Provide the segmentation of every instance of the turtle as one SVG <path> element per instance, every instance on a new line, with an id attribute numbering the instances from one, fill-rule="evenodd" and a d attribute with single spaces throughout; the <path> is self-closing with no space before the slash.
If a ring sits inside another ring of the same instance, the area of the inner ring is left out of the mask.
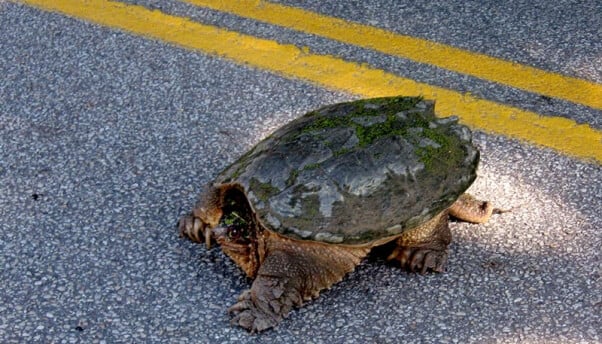
<path id="1" fill-rule="evenodd" d="M 232 323 L 254 333 L 275 327 L 295 308 L 317 297 L 320 292 L 339 282 L 349 273 L 375 248 L 392 264 L 410 272 L 443 272 L 447 261 L 447 250 L 452 238 L 448 224 L 450 217 L 473 223 L 486 223 L 494 210 L 491 202 L 480 200 L 465 192 L 475 179 L 480 153 L 472 142 L 472 132 L 455 117 L 438 118 L 435 114 L 435 102 L 421 97 L 394 96 L 358 100 L 328 105 L 308 113 L 279 128 L 222 171 L 213 181 L 205 185 L 197 204 L 190 213 L 181 217 L 178 224 L 180 235 L 198 243 L 205 243 L 208 249 L 216 242 L 253 282 L 250 289 L 243 292 L 229 311 Z"/>

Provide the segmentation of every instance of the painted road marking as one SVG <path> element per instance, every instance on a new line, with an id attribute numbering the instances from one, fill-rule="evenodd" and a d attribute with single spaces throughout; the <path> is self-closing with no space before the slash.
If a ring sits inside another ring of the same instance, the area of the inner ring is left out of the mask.
<path id="1" fill-rule="evenodd" d="M 551 72 L 434 42 L 405 35 L 398 34 L 378 28 L 316 13 L 293 7 L 286 6 L 265 1 L 251 0 L 226 1 L 220 0 L 182 0 L 188 3 L 234 14 L 240 16 L 312 34 L 323 36 L 331 39 L 422 63 L 433 65 L 445 69 L 547 96 L 585 105 L 597 109 L 602 109 L 602 85 L 596 83 Z"/>
<path id="2" fill-rule="evenodd" d="M 58 12 L 103 25 L 176 44 L 180 46 L 229 59 L 235 62 L 271 71 L 287 77 L 297 78 L 317 83 L 323 86 L 356 94 L 363 97 L 398 95 L 418 95 L 437 100 L 437 113 L 442 116 L 458 115 L 462 122 L 474 128 L 515 138 L 552 148 L 570 155 L 602 162 L 602 132 L 564 117 L 551 117 L 490 101 L 442 88 L 420 83 L 367 66 L 349 62 L 332 56 L 318 55 L 292 45 L 286 45 L 195 22 L 187 18 L 174 16 L 140 6 L 104 0 L 53 0 L 22 0 L 22 2 L 43 9 Z"/>

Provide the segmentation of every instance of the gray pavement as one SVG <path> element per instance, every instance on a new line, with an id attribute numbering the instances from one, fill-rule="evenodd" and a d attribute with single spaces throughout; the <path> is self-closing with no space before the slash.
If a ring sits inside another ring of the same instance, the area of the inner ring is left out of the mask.
<path id="1" fill-rule="evenodd" d="M 189 342 L 194 343 L 429 343 L 601 343 L 602 335 L 602 277 L 600 254 L 602 243 L 602 167 L 502 137 L 476 132 L 475 139 L 483 154 L 479 176 L 471 192 L 513 212 L 495 216 L 487 225 L 452 224 L 454 236 L 447 273 L 422 276 L 407 273 L 371 257 L 340 283 L 296 312 L 274 330 L 255 337 L 230 326 L 226 309 L 250 283 L 218 249 L 209 250 L 179 238 L 174 227 L 179 216 L 190 209 L 202 185 L 274 129 L 310 109 L 329 103 L 351 99 L 351 95 L 339 93 L 187 50 L 12 3 L 0 2 L 0 340 L 7 343 Z M 523 16 L 502 16 L 497 37 L 485 21 L 482 28 L 445 26 L 456 34 L 447 36 L 434 26 L 425 36 L 487 53 L 516 59 L 601 83 L 599 51 L 600 9 L 587 3 L 560 3 L 553 6 L 572 8 L 563 13 L 574 18 L 557 23 L 560 28 L 578 21 L 592 24 L 547 31 L 531 24 L 527 33 L 515 29 Z M 446 87 L 460 84 L 474 93 L 512 104 L 519 96 L 534 100 L 527 105 L 541 113 L 556 113 L 602 128 L 600 112 L 562 102 L 536 102 L 537 97 L 445 72 L 446 77 L 436 81 Z M 387 6 L 368 3 L 361 9 L 321 6 L 316 2 L 310 8 L 362 21 L 378 20 L 386 28 L 416 35 L 429 27 L 396 20 Z M 563 53 L 562 46 L 575 46 L 574 54 L 523 56 L 520 51 L 499 43 L 506 31 Z M 370 53 L 369 63 L 393 71 L 395 62 L 428 79 L 432 69 Z M 552 9 L 543 2 L 528 2 L 541 11 L 512 2 L 528 18 L 555 23 Z M 479 12 L 449 10 L 446 15 L 465 25 Z M 331 54 L 339 47 L 314 37 L 299 37 Z M 181 10 L 199 20 L 216 14 L 183 6 Z M 232 17 L 222 22 L 239 31 L 249 29 L 248 23 Z M 286 41 L 295 34 L 276 28 L 259 28 Z M 164 2 L 161 11 L 180 11 L 177 2 Z M 423 21 L 435 20 L 433 11 L 421 10 L 427 16 Z M 350 55 L 359 56 L 360 50 L 345 46 Z M 469 43 L 461 40 L 465 32 L 471 32 Z"/>

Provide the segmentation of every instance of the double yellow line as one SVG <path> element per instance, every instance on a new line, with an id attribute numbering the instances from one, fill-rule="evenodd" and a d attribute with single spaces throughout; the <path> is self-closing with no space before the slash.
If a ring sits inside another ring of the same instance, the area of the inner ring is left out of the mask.
<path id="1" fill-rule="evenodd" d="M 182 0 L 188 3 L 234 14 L 244 17 L 321 36 L 388 54 L 412 60 L 514 87 L 543 95 L 563 99 L 602 110 L 602 85 L 553 73 L 484 55 L 475 53 L 430 41 L 395 33 L 370 26 L 309 12 L 301 9 L 263 1 L 247 0 L 226 1 L 222 0 Z"/>
<path id="2" fill-rule="evenodd" d="M 234 61 L 274 72 L 284 76 L 303 79 L 328 87 L 349 92 L 365 97 L 395 95 L 420 95 L 437 100 L 437 113 L 443 116 L 458 115 L 464 123 L 478 129 L 524 140 L 558 150 L 577 157 L 602 161 L 602 133 L 586 125 L 580 125 L 567 118 L 545 116 L 447 89 L 416 82 L 366 65 L 349 62 L 332 56 L 314 54 L 305 49 L 198 23 L 186 18 L 174 16 L 139 6 L 104 0 L 22 0 L 27 4 L 47 10 L 59 12 L 103 25 L 158 39 L 185 47 L 224 57 Z M 185 0 L 191 3 L 242 16 L 315 34 L 463 73 L 545 95 L 567 100 L 597 109 L 602 109 L 602 85 L 539 70 L 435 43 L 395 34 L 379 29 L 272 3 L 252 1 Z"/>

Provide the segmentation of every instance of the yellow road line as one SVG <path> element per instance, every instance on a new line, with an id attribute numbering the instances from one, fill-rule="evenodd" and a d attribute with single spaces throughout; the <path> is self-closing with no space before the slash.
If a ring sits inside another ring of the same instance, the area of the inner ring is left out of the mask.
<path id="1" fill-rule="evenodd" d="M 602 109 L 602 85 L 596 83 L 551 72 L 456 48 L 435 42 L 395 33 L 374 27 L 306 11 L 302 9 L 258 0 L 240 0 L 234 1 L 212 0 L 182 0 L 188 3 L 234 14 L 240 16 L 321 36 L 400 57 L 431 65 L 532 92 L 581 104 L 597 109 Z"/>
<path id="2" fill-rule="evenodd" d="M 202 52 L 227 58 L 236 62 L 275 72 L 281 75 L 311 81 L 324 86 L 349 92 L 365 97 L 396 95 L 420 95 L 437 100 L 437 111 L 440 116 L 458 115 L 464 123 L 474 128 L 516 138 L 552 148 L 577 157 L 602 161 L 602 133 L 584 124 L 577 124 L 572 120 L 560 117 L 549 117 L 449 90 L 420 83 L 363 65 L 349 62 L 330 56 L 318 55 L 292 45 L 283 45 L 274 41 L 262 39 L 198 23 L 185 18 L 169 15 L 139 6 L 103 0 L 22 0 L 21 2 L 43 9 L 58 12 L 103 25 L 158 39 Z"/>

